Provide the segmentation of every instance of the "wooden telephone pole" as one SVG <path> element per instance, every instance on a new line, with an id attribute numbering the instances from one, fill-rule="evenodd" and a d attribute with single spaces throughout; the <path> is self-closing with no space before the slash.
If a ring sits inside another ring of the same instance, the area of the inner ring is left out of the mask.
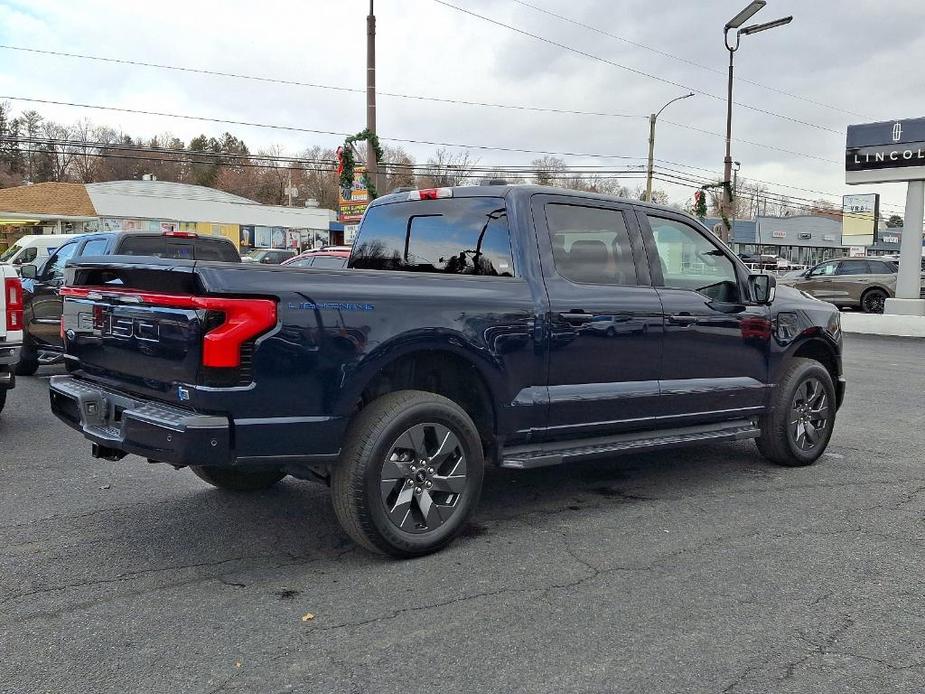
<path id="1" fill-rule="evenodd" d="M 374 0 L 370 0 L 369 7 L 369 14 L 367 18 L 367 128 L 371 134 L 376 134 L 376 74 L 375 59 L 376 37 L 376 19 L 374 13 Z M 378 163 L 374 146 L 372 141 L 367 141 L 367 172 L 377 191 L 381 189 L 378 173 Z"/>

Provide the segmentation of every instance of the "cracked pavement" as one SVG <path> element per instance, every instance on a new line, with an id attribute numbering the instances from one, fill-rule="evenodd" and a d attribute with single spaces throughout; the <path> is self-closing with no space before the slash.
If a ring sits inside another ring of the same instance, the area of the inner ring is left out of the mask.
<path id="1" fill-rule="evenodd" d="M 763 462 L 750 442 L 699 447 L 526 472 L 490 470 L 479 510 L 461 539 L 435 556 L 400 563 L 355 549 L 338 527 L 324 487 L 290 479 L 268 492 L 240 496 L 211 489 L 191 474 L 131 457 L 117 463 L 92 460 L 85 440 L 50 417 L 44 378 L 21 378 L 0 421 L 0 692 L 116 693 L 481 691 L 514 692 L 922 692 L 925 685 L 925 362 L 922 341 L 847 336 L 848 393 L 829 452 L 815 467 L 783 470 Z"/>

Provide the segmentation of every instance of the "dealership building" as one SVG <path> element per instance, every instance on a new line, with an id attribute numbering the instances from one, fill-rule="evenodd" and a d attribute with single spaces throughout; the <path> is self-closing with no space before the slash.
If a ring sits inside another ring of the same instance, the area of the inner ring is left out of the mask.
<path id="1" fill-rule="evenodd" d="M 732 246 L 737 253 L 775 256 L 800 265 L 812 265 L 831 258 L 848 255 L 848 249 L 842 243 L 842 223 L 832 218 L 820 215 L 797 215 L 785 217 L 760 216 L 753 220 L 736 220 L 733 227 Z M 704 219 L 704 224 L 713 229 L 720 219 Z"/>
<path id="2" fill-rule="evenodd" d="M 129 180 L 87 184 L 69 183 L 43 183 L 0 190 L 0 248 L 10 245 L 19 237 L 28 234 L 79 233 L 98 231 L 183 231 L 228 237 L 242 252 L 257 247 L 269 247 L 303 249 L 343 241 L 343 226 L 336 222 L 335 211 L 311 207 L 289 207 L 264 205 L 249 199 L 207 187 L 153 180 Z"/>

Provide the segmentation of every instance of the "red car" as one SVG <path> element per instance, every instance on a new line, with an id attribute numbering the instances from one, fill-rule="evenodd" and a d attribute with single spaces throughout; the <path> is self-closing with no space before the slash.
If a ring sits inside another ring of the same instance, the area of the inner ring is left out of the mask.
<path id="1" fill-rule="evenodd" d="M 350 246 L 328 246 L 318 250 L 313 249 L 283 262 L 282 265 L 294 267 L 306 268 L 308 267 L 334 269 L 341 269 L 346 267 L 350 254 Z"/>

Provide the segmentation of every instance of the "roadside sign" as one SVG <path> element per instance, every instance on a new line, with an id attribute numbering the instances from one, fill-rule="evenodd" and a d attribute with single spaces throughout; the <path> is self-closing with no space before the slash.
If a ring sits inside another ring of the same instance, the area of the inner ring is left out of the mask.
<path id="1" fill-rule="evenodd" d="M 369 203 L 369 194 L 364 182 L 365 167 L 355 166 L 353 185 L 350 190 L 341 189 L 339 195 L 339 221 L 343 223 L 355 223 L 359 222 Z"/>

